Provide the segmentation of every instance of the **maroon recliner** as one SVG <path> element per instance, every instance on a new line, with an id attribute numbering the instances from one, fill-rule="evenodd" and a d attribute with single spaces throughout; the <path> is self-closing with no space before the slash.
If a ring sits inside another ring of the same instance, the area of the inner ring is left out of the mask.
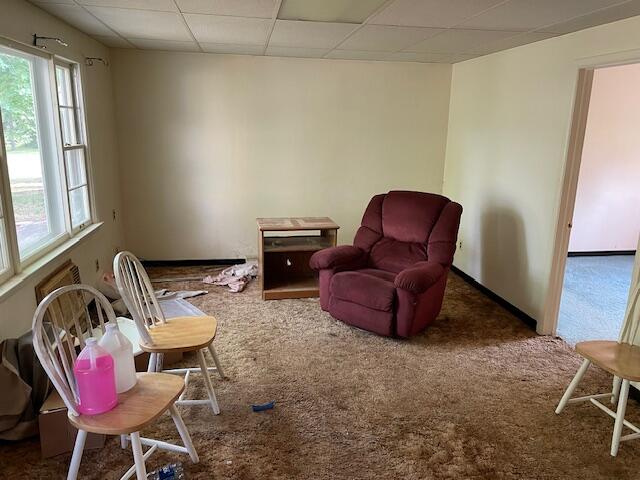
<path id="1" fill-rule="evenodd" d="M 462 206 L 441 195 L 406 191 L 392 191 L 372 198 L 365 212 L 352 246 L 344 245 L 318 251 L 310 258 L 310 266 L 319 272 L 320 300 L 321 308 L 343 322 L 386 336 L 408 337 L 421 331 L 438 316 L 441 308 L 449 269 L 453 261 Z"/>

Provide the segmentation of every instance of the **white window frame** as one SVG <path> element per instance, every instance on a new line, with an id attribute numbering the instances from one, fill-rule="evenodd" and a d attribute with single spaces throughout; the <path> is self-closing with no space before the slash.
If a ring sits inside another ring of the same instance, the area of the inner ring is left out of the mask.
<path id="1" fill-rule="evenodd" d="M 64 185 L 66 193 L 65 206 L 69 231 L 73 235 L 94 223 L 95 219 L 92 194 L 93 190 L 91 181 L 85 111 L 81 68 L 79 64 L 56 57 L 54 60 L 54 77 L 57 85 L 57 76 L 55 76 L 55 68 L 59 66 L 69 70 L 71 82 L 72 106 L 68 107 L 59 105 L 56 87 L 56 103 L 58 114 L 60 141 L 62 152 L 61 162 L 64 175 Z M 87 192 L 89 218 L 82 223 L 73 227 L 71 209 L 70 205 L 71 201 L 70 196 L 71 192 L 86 186 Z M 85 183 L 77 185 L 70 186 L 67 170 L 65 153 L 73 150 L 78 150 L 82 152 L 84 163 Z M 77 144 L 65 144 L 62 135 L 62 109 L 71 108 L 73 113 Z"/>
<path id="2" fill-rule="evenodd" d="M 58 213 L 64 217 L 64 230 L 45 244 L 20 259 L 8 170 L 8 164 L 0 111 L 0 228 L 0 252 L 7 268 L 0 272 L 0 286 L 13 278 L 19 276 L 26 268 L 66 242 L 71 240 L 83 230 L 97 222 L 93 190 L 92 171 L 90 159 L 82 78 L 84 77 L 84 71 L 79 63 L 60 58 L 36 48 L 0 37 L 0 46 L 15 51 L 17 55 L 33 55 L 46 59 L 48 68 L 48 84 L 37 88 L 49 88 L 52 105 L 48 106 L 53 114 L 51 119 L 56 139 L 54 150 L 57 160 L 47 165 L 43 164 L 43 168 L 58 168 L 60 183 L 59 187 L 62 194 L 62 212 Z M 74 94 L 74 105 L 76 109 L 75 121 L 80 124 L 77 127 L 78 140 L 83 143 L 71 147 L 83 148 L 89 207 L 89 220 L 72 228 L 68 183 L 65 164 L 61 122 L 55 69 L 57 64 L 71 68 Z M 35 109 L 40 108 L 36 103 Z"/>
<path id="3" fill-rule="evenodd" d="M 2 284 L 16 273 L 16 266 L 14 260 L 16 254 L 18 254 L 17 247 L 12 240 L 15 236 L 15 225 L 10 190 L 8 171 L 8 165 L 5 147 L 2 117 L 2 113 L 0 110 L 0 211 L 0 220 L 2 228 L 0 232 L 0 247 L 5 267 L 0 273 L 0 284 Z"/>

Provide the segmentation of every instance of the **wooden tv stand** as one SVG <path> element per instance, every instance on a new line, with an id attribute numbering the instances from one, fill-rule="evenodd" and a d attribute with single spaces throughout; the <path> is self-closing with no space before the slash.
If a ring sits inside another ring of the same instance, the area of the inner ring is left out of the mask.
<path id="1" fill-rule="evenodd" d="M 319 296 L 317 272 L 313 271 L 309 266 L 309 259 L 314 252 L 330 247 L 336 246 L 338 225 L 327 217 L 287 217 L 283 218 L 257 218 L 259 234 L 259 278 L 263 300 L 315 297 Z"/>

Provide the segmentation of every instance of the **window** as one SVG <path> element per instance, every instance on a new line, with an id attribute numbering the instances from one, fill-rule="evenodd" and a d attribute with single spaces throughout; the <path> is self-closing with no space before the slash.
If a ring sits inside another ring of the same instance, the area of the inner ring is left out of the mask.
<path id="1" fill-rule="evenodd" d="M 41 256 L 92 222 L 86 159 L 86 142 L 78 65 L 55 61 L 51 58 L 0 45 L 0 195 L 0 282 Z"/>
<path id="2" fill-rule="evenodd" d="M 0 283 L 12 273 L 9 259 L 9 255 L 6 232 L 7 231 L 3 205 L 2 197 L 0 194 Z M 2 193 L 2 176 L 0 173 L 0 193 Z M 0 157 L 5 158 L 2 154 Z"/>
<path id="3" fill-rule="evenodd" d="M 68 64 L 56 64 L 56 77 L 59 113 L 62 135 L 66 181 L 67 197 L 71 218 L 71 229 L 81 229 L 91 221 L 90 209 L 89 190 L 85 157 L 86 150 L 80 105 L 80 93 L 77 75 L 78 70 L 76 66 Z"/>

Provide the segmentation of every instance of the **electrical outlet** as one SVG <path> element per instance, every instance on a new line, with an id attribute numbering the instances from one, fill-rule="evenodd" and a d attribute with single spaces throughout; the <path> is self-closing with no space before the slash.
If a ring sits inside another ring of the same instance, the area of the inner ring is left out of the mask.
<path id="1" fill-rule="evenodd" d="M 113 221 L 116 221 L 116 211 L 114 208 L 112 211 L 112 217 Z"/>
<path id="2" fill-rule="evenodd" d="M 100 269 L 100 264 L 98 259 L 95 260 L 95 265 L 96 271 L 97 273 Z"/>
<path id="3" fill-rule="evenodd" d="M 458 246 L 459 249 L 462 249 L 463 248 L 463 244 L 462 240 L 460 240 Z"/>

